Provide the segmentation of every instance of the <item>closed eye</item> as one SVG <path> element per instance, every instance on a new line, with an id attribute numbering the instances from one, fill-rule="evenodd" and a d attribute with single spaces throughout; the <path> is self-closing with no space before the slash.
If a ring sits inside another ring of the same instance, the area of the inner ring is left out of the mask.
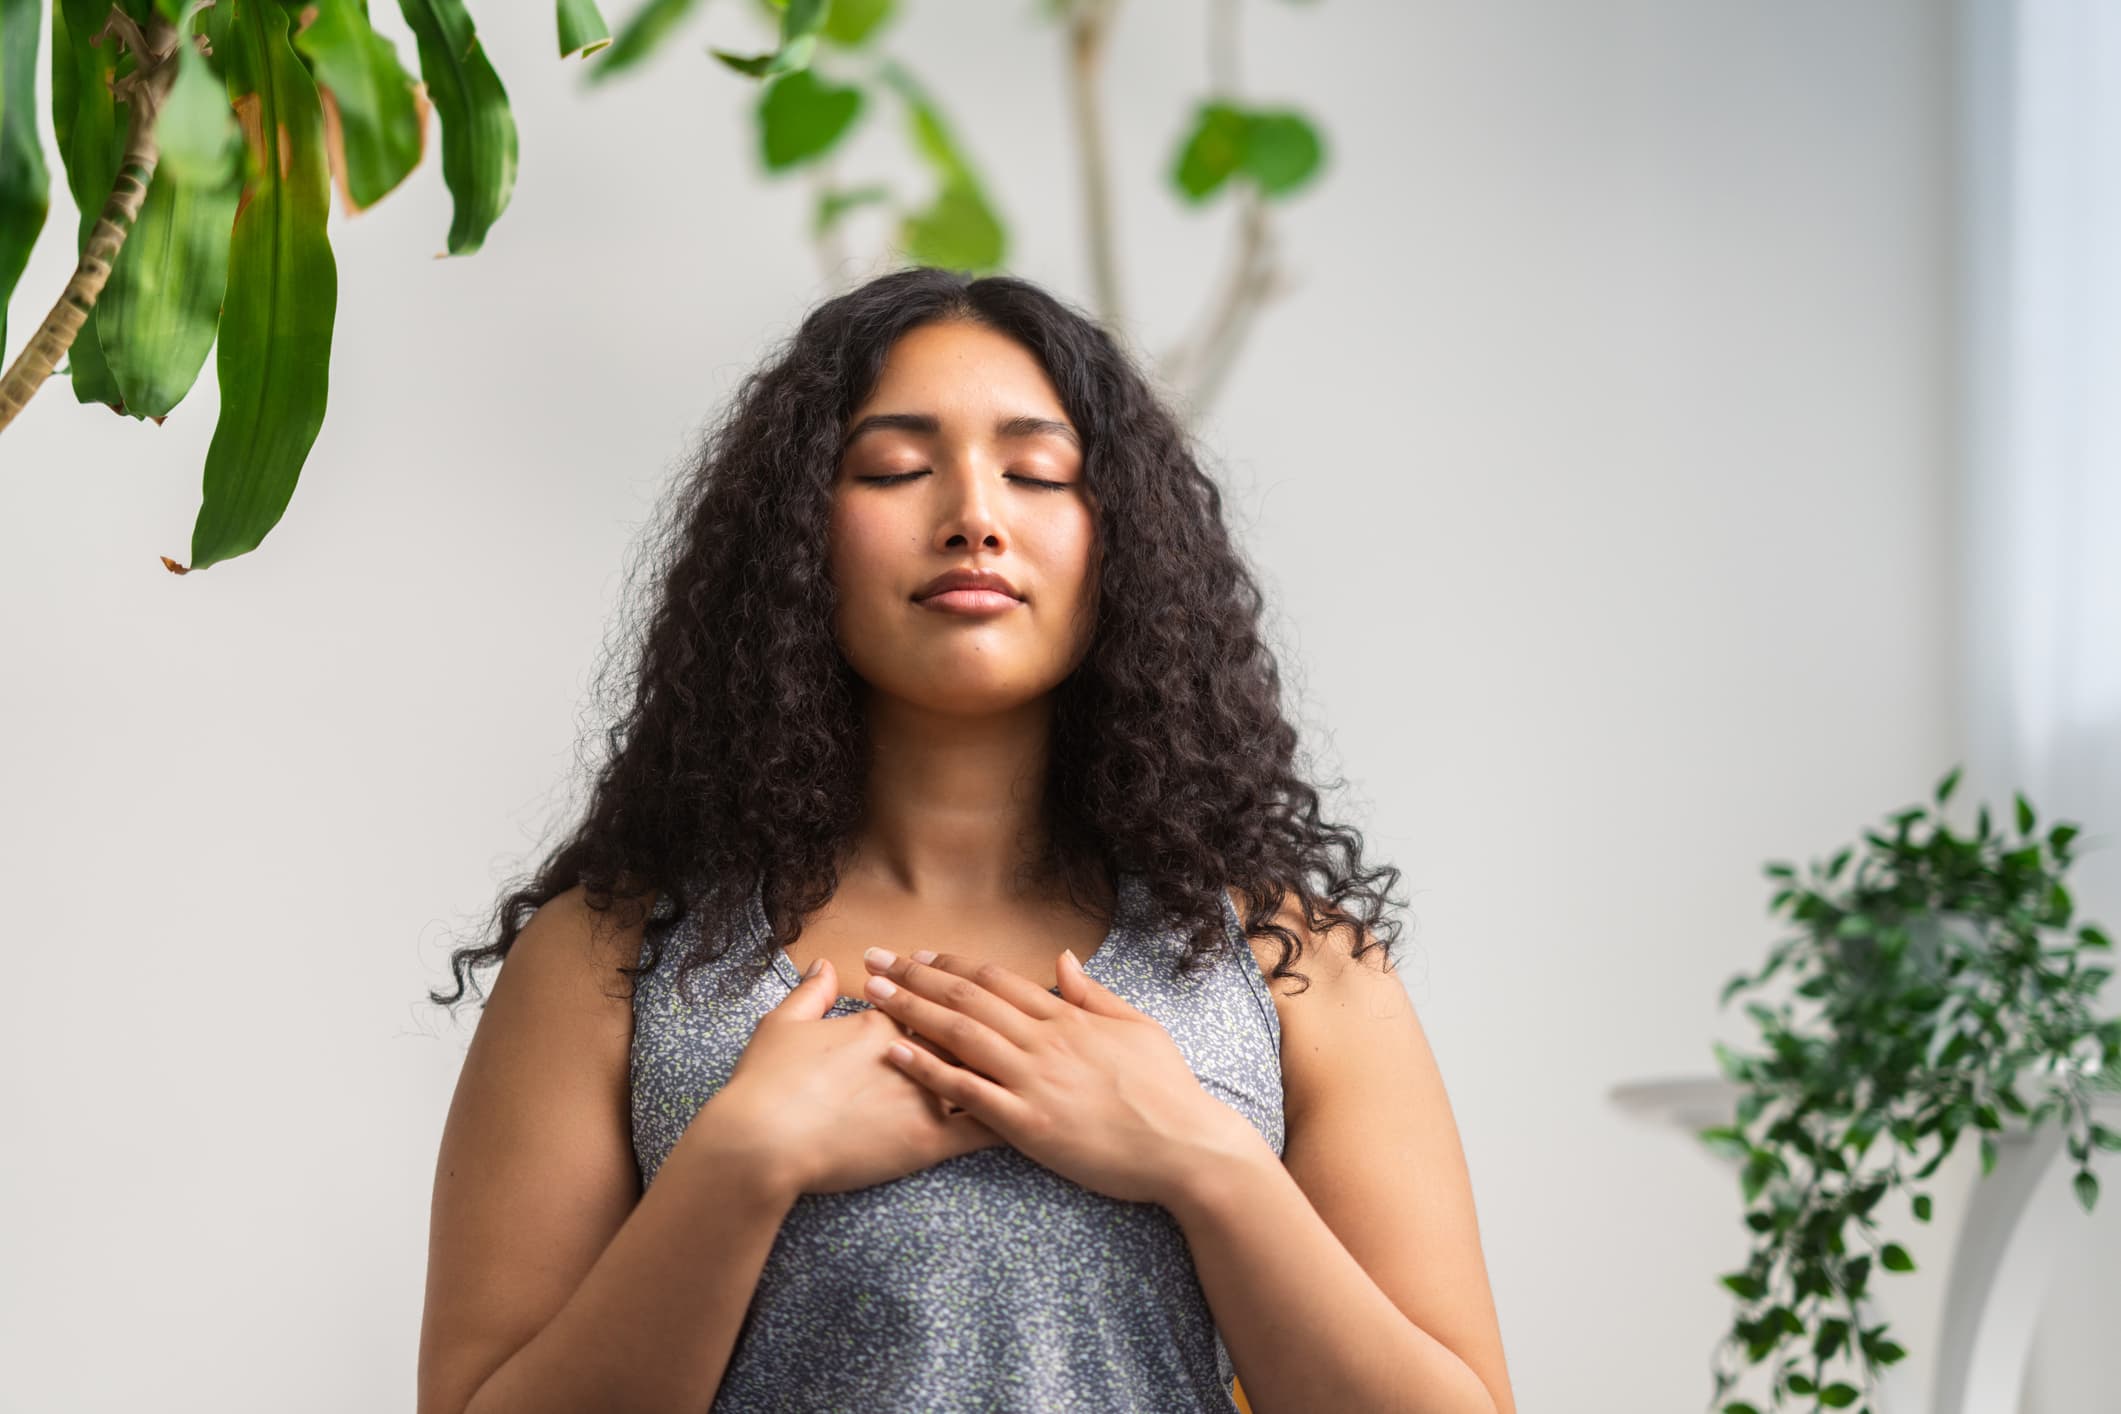
<path id="1" fill-rule="evenodd" d="M 909 472 L 890 475 L 868 476 L 857 476 L 855 480 L 878 485 L 894 484 L 927 474 L 926 468 Z M 1072 483 L 1048 480 L 1012 474 L 1011 478 L 1043 489 L 1056 490 L 1067 489 Z"/>

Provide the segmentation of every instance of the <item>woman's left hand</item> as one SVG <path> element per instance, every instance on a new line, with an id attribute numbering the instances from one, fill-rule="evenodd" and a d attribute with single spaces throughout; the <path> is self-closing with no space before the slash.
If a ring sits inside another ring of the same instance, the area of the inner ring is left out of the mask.
<path id="1" fill-rule="evenodd" d="M 867 995 L 877 1008 L 959 1059 L 958 1066 L 917 1045 L 890 1052 L 901 1069 L 932 1092 L 965 1110 L 1025 1155 L 1084 1187 L 1120 1200 L 1166 1202 L 1200 1165 L 1227 1161 L 1259 1135 L 1241 1114 L 1206 1092 L 1165 1028 L 1086 975 L 1071 950 L 1058 965 L 1060 997 L 996 963 L 976 963 L 945 952 L 926 962 L 900 956 L 882 964 L 871 955 Z M 890 995 L 877 994 L 880 977 L 897 986 Z"/>

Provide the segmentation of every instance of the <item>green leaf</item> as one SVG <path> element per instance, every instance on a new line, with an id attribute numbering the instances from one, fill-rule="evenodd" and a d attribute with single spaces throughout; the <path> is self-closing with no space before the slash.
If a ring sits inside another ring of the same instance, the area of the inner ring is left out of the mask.
<path id="1" fill-rule="evenodd" d="M 477 251 L 510 201 L 519 157 L 517 130 L 502 82 L 486 56 L 462 0 L 400 0 L 400 10 L 415 33 L 422 75 L 442 125 L 444 179 L 455 203 L 446 253 L 463 256 Z"/>
<path id="2" fill-rule="evenodd" d="M 225 83 L 191 42 L 180 46 L 178 73 L 157 117 L 156 135 L 160 150 L 156 179 L 167 174 L 191 186 L 212 187 L 233 183 L 239 188 L 244 177 L 242 131 L 229 102 Z M 214 301 L 220 300 L 217 280 Z"/>
<path id="3" fill-rule="evenodd" d="M 1939 806 L 1946 802 L 1961 777 L 1963 766 L 1955 766 L 1940 782 L 1935 791 L 1935 801 Z"/>
<path id="4" fill-rule="evenodd" d="M 2110 949 L 2112 945 L 2111 940 L 2104 930 L 2096 925 L 2088 924 L 2078 929 L 2078 938 L 2085 947 L 2103 949 Z"/>
<path id="5" fill-rule="evenodd" d="M 1752 1203 L 1782 1166 L 1770 1151 L 1756 1149 L 1743 1167 L 1741 1173 L 1741 1191 L 1746 1202 Z"/>
<path id="6" fill-rule="evenodd" d="M 816 36 L 803 37 L 769 53 L 747 56 L 716 48 L 709 48 L 712 55 L 733 70 L 754 77 L 769 77 L 806 68 L 811 59 L 816 45 Z"/>
<path id="7" fill-rule="evenodd" d="M 1919 1194 L 1914 1197 L 1912 1206 L 1914 1216 L 1919 1221 L 1930 1222 L 1932 1214 L 1932 1200 L 1929 1194 Z"/>
<path id="8" fill-rule="evenodd" d="M 35 80 L 43 0 L 0 0 L 0 356 L 7 354 L 7 306 L 49 212 L 49 174 L 36 121 Z"/>
<path id="9" fill-rule="evenodd" d="M 1002 262 L 1006 239 L 999 220 L 976 187 L 953 182 L 942 189 L 927 209 L 906 216 L 899 227 L 898 242 L 912 260 L 924 265 L 975 272 L 996 269 Z"/>
<path id="10" fill-rule="evenodd" d="M 1910 1272 L 1916 1269 L 1914 1261 L 1908 1252 L 1900 1244 L 1887 1242 L 1880 1251 L 1880 1264 L 1888 1270 L 1898 1272 Z"/>
<path id="11" fill-rule="evenodd" d="M 1185 197 L 1197 202 L 1214 193 L 1244 162 L 1247 130 L 1246 115 L 1236 106 L 1220 102 L 1203 102 L 1196 109 L 1193 125 L 1174 162 L 1170 179 Z"/>
<path id="12" fill-rule="evenodd" d="M 55 134 L 77 210 L 76 254 L 83 254 L 117 177 L 125 142 L 110 87 L 120 68 L 113 64 L 117 47 L 110 39 L 93 46 L 86 41 L 101 28 L 109 9 L 107 0 L 57 0 L 52 10 L 53 52 L 53 113 Z M 126 411 L 100 345 L 97 311 L 91 310 L 69 347 L 68 366 L 75 397 L 79 403 L 101 402 L 122 413 Z M 122 71 L 130 72 L 131 60 L 126 56 Z"/>
<path id="13" fill-rule="evenodd" d="M 2081 1170 L 2074 1176 L 2074 1186 L 2077 1198 L 2087 1213 L 2093 1211 L 2099 1194 L 2099 1184 L 2095 1175 L 2088 1170 Z"/>
<path id="14" fill-rule="evenodd" d="M 2033 810 L 2022 793 L 2016 793 L 2015 798 L 2017 827 L 2021 834 L 2030 834 L 2034 827 L 2035 815 Z"/>
<path id="15" fill-rule="evenodd" d="M 598 51 L 584 73 L 589 83 L 601 83 L 637 65 L 654 53 L 698 5 L 699 0 L 647 0 L 622 26 L 610 45 Z"/>
<path id="16" fill-rule="evenodd" d="M 1748 1273 L 1741 1272 L 1722 1275 L 1720 1279 L 1722 1284 L 1741 1297 L 1751 1300 L 1759 1300 L 1766 1296 L 1767 1288 L 1758 1278 Z"/>
<path id="17" fill-rule="evenodd" d="M 1732 1051 L 1719 1041 L 1712 1041 L 1712 1049 L 1720 1069 L 1727 1078 L 1740 1083 L 1747 1083 L 1750 1079 L 1750 1061 Z"/>
<path id="18" fill-rule="evenodd" d="M 829 5 L 829 0 L 786 0 L 782 15 L 780 41 L 775 51 L 764 55 L 742 56 L 716 48 L 709 52 L 733 69 L 753 76 L 768 77 L 805 68 L 811 61 Z"/>
<path id="19" fill-rule="evenodd" d="M 813 69 L 805 69 L 773 79 L 760 90 L 756 111 L 762 159 L 769 171 L 780 171 L 825 154 L 846 135 L 863 109 L 864 95 L 858 87 L 833 85 L 819 78 Z"/>
<path id="20" fill-rule="evenodd" d="M 307 58 L 327 111 L 327 141 L 336 141 L 336 169 L 342 178 L 342 197 L 351 212 L 366 209 L 393 190 L 418 166 L 424 147 L 424 111 L 416 98 L 417 80 L 401 65 L 395 45 L 372 28 L 362 7 L 354 0 L 304 0 L 304 11 L 314 18 L 294 35 L 295 48 Z"/>
<path id="21" fill-rule="evenodd" d="M 1714 1126 L 1698 1130 L 1696 1139 L 1722 1156 L 1733 1158 L 1744 1158 L 1751 1152 L 1752 1146 L 1742 1131 L 1733 1126 Z"/>
<path id="22" fill-rule="evenodd" d="M 870 185 L 865 187 L 843 190 L 827 190 L 818 197 L 812 224 L 812 236 L 822 235 L 838 222 L 846 212 L 862 205 L 887 203 L 891 196 L 889 188 L 881 185 Z"/>
<path id="23" fill-rule="evenodd" d="M 608 26 L 593 0 L 557 0 L 557 35 L 560 59 L 565 59 L 579 55 L 585 58 L 610 44 L 611 38 Z"/>
<path id="24" fill-rule="evenodd" d="M 335 261 L 327 239 L 329 180 L 321 104 L 315 83 L 289 43 L 287 11 L 263 0 L 219 0 L 208 12 L 215 53 L 224 56 L 227 90 L 246 134 L 246 180 L 233 228 L 218 344 L 221 410 L 205 461 L 203 503 L 193 532 L 190 569 L 203 568 L 254 549 L 283 514 L 325 413 L 331 337 L 337 290 Z"/>
<path id="25" fill-rule="evenodd" d="M 226 282 L 232 229 L 242 189 L 242 137 L 223 82 L 191 43 L 179 43 L 172 59 L 179 67 L 156 123 L 164 148 L 129 236 L 118 253 L 96 307 L 97 336 L 109 371 L 129 414 L 160 419 L 169 414 L 193 386 L 216 339 Z M 130 122 L 128 103 L 118 109 Z"/>
<path id="26" fill-rule="evenodd" d="M 1860 1390 L 1844 1382 L 1836 1382 L 1819 1391 L 1818 1398 L 1821 1404 L 1833 1408 L 1842 1408 L 1853 1404 L 1860 1396 Z"/>
<path id="27" fill-rule="evenodd" d="M 928 208 L 902 217 L 897 244 L 917 263 L 976 272 L 998 268 L 1006 257 L 1006 234 L 998 214 L 993 210 L 971 161 L 959 147 L 941 113 L 909 71 L 894 61 L 886 60 L 879 65 L 878 76 L 899 95 L 907 107 L 910 134 L 919 153 L 941 177 L 941 187 Z"/>
<path id="28" fill-rule="evenodd" d="M 825 41 L 838 46 L 850 48 L 859 46 L 867 41 L 876 29 L 893 14 L 895 0 L 833 0 L 820 34 Z"/>
<path id="29" fill-rule="evenodd" d="M 1253 110 L 1248 116 L 1244 142 L 1243 170 L 1255 181 L 1268 198 L 1281 198 L 1305 184 L 1320 167 L 1324 148 L 1315 127 L 1297 111 L 1283 110 Z"/>

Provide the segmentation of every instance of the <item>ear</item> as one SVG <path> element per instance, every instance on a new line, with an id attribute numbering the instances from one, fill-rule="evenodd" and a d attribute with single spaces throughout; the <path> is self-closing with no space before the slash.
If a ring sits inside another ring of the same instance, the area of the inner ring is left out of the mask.
<path id="1" fill-rule="evenodd" d="M 1072 950 L 1068 949 L 1062 954 L 1057 971 L 1058 984 L 1063 999 L 1092 1012 L 1111 1016 L 1132 1017 L 1138 1015 L 1137 1010 L 1087 974 Z"/>

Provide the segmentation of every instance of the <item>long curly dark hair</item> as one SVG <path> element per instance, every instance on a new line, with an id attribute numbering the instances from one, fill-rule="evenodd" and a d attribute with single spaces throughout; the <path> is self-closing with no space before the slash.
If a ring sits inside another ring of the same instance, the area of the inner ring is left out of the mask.
<path id="1" fill-rule="evenodd" d="M 1361 867 L 1362 834 L 1321 820 L 1319 792 L 1293 767 L 1300 736 L 1282 714 L 1280 671 L 1261 634 L 1262 592 L 1226 530 L 1220 493 L 1148 381 L 1100 325 L 1025 279 L 913 266 L 886 274 L 815 307 L 771 360 L 750 373 L 651 523 L 643 564 L 654 581 L 646 610 L 596 680 L 600 700 L 615 668 L 625 675 L 586 813 L 567 840 L 494 908 L 492 941 L 452 953 L 456 992 L 429 998 L 454 1009 L 478 967 L 500 963 L 537 908 L 578 885 L 592 911 L 627 929 L 652 918 L 673 927 L 697 909 L 704 923 L 677 979 L 721 956 L 756 887 L 776 948 L 800 935 L 800 921 L 831 899 L 860 817 L 869 756 L 859 681 L 836 644 L 826 533 L 844 426 L 872 390 L 894 341 L 916 327 L 947 320 L 971 321 L 1015 339 L 1040 361 L 1083 441 L 1083 474 L 1094 516 L 1095 633 L 1084 660 L 1054 691 L 1042 877 L 1059 881 L 1078 908 L 1121 870 L 1140 874 L 1165 917 L 1191 926 L 1180 966 L 1189 972 L 1226 943 L 1220 888 L 1237 889 L 1246 936 L 1278 939 L 1274 978 L 1292 977 L 1304 940 L 1271 919 L 1299 899 L 1305 926 L 1320 933 L 1357 920 L 1355 956 L 1396 943 L 1400 924 L 1384 915 L 1399 869 Z M 631 979 L 659 966 L 665 927 L 651 927 L 642 965 L 620 969 Z"/>

